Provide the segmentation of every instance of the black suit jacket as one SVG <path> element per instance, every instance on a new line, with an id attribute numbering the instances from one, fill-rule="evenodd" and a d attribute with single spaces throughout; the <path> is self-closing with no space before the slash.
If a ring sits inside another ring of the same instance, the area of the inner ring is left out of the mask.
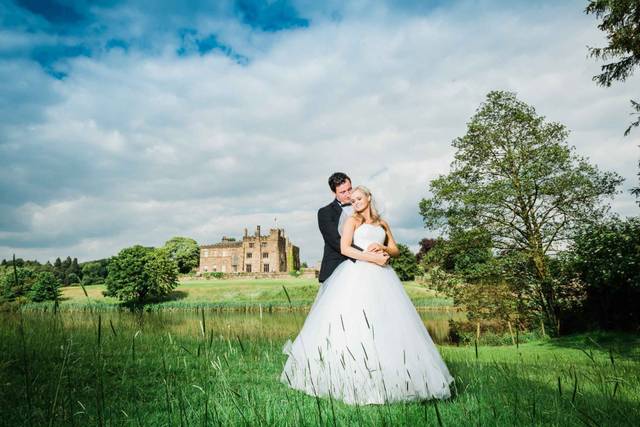
<path id="1" fill-rule="evenodd" d="M 340 243 L 341 238 L 338 232 L 338 224 L 342 209 L 336 198 L 334 201 L 318 210 L 318 225 L 324 241 L 324 250 L 319 277 L 319 281 L 324 282 L 333 272 L 337 266 L 345 260 L 349 259 L 354 260 L 341 254 Z M 354 248 L 361 250 L 360 248 L 352 244 Z"/>

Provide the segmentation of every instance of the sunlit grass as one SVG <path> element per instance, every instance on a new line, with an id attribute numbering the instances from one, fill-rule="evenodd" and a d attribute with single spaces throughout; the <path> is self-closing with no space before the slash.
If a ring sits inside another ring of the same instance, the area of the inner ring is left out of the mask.
<path id="1" fill-rule="evenodd" d="M 161 314 L 126 315 L 29 313 L 2 314 L 0 334 L 0 411 L 4 425 L 283 425 L 439 425 L 436 408 L 444 425 L 637 425 L 640 421 L 640 385 L 639 338 L 631 335 L 594 334 L 501 347 L 479 347 L 477 359 L 473 347 L 441 346 L 440 350 L 455 379 L 454 396 L 447 401 L 435 402 L 356 407 L 325 399 L 320 400 L 289 389 L 277 381 L 286 357 L 280 351 L 286 335 L 279 333 L 278 322 L 253 316 L 250 324 L 242 325 L 223 316 L 201 313 L 201 320 L 184 325 L 172 312 Z M 295 335 L 297 328 L 290 328 L 288 333 Z"/>
<path id="2" fill-rule="evenodd" d="M 259 310 L 261 306 L 265 309 L 284 309 L 294 307 L 309 307 L 315 299 L 319 285 L 316 279 L 293 278 L 286 279 L 218 280 L 196 280 L 184 281 L 167 297 L 154 302 L 149 308 L 197 309 L 202 307 L 207 308 L 246 309 Z M 88 298 L 80 286 L 70 286 L 62 288 L 61 309 L 82 308 L 94 302 L 103 305 L 117 305 L 118 301 L 114 298 L 103 296 L 102 292 L 107 288 L 103 285 L 85 286 Z M 404 287 L 417 308 L 426 307 L 449 307 L 453 304 L 450 299 L 439 295 L 434 291 L 414 282 L 405 282 Z M 282 287 L 287 289 L 291 302 L 287 298 Z"/>

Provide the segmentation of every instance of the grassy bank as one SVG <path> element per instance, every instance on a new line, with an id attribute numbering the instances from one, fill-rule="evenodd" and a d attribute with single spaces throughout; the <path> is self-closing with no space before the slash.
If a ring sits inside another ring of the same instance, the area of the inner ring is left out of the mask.
<path id="1" fill-rule="evenodd" d="M 175 315 L 124 317 L 107 320 L 96 314 L 88 321 L 71 315 L 35 314 L 4 314 L 0 331 L 0 411 L 5 425 L 267 425 L 290 426 L 321 425 L 637 425 L 640 421 L 640 341 L 638 337 L 606 334 L 577 336 L 556 340 L 534 342 L 515 347 L 479 347 L 477 355 L 474 347 L 439 347 L 455 379 L 455 395 L 448 401 L 353 407 L 327 399 L 318 400 L 290 389 L 277 381 L 285 359 L 280 351 L 285 339 L 279 335 L 277 325 L 256 325 L 247 329 L 217 321 L 205 314 L 198 328 L 192 331 L 176 330 Z"/>
<path id="2" fill-rule="evenodd" d="M 170 309 L 197 309 L 202 308 L 228 310 L 288 310 L 292 307 L 305 308 L 311 306 L 318 291 L 318 283 L 316 279 L 289 278 L 276 280 L 266 279 L 240 280 L 204 280 L 184 281 L 167 297 L 154 301 L 147 306 L 147 310 Z M 85 286 L 88 298 L 80 286 L 62 287 L 62 300 L 60 306 L 61 310 L 79 310 L 96 309 L 103 310 L 116 309 L 120 303 L 114 298 L 104 297 L 102 293 L 105 289 L 104 285 Z M 417 308 L 451 307 L 452 303 L 450 299 L 438 295 L 434 292 L 414 282 L 405 282 L 404 287 Z M 47 307 L 47 305 L 35 304 L 26 307 L 33 309 Z M 287 289 L 287 296 L 283 288 Z"/>

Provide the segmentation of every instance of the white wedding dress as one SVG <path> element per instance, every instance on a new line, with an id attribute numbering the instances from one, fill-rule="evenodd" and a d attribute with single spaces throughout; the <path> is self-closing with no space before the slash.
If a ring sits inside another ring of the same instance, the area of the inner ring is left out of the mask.
<path id="1" fill-rule="evenodd" d="M 453 379 L 395 272 L 388 266 L 382 267 L 368 262 L 347 260 L 340 264 L 322 286 L 299 334 L 293 343 L 287 342 L 283 350 L 289 356 L 279 380 L 291 387 L 315 396 L 330 397 L 352 404 L 381 404 L 389 402 L 450 397 L 449 386 Z M 354 231 L 354 244 L 365 249 L 373 242 L 383 243 L 386 231 L 378 225 L 363 224 Z"/>

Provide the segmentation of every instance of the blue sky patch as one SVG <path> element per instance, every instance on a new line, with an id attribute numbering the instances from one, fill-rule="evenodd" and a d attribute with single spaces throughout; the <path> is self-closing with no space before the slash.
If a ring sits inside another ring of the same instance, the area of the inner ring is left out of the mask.
<path id="1" fill-rule="evenodd" d="M 52 0 L 17 0 L 18 5 L 34 14 L 41 16 L 49 22 L 55 24 L 63 24 L 76 23 L 83 20 L 83 15 L 71 6 L 63 4 L 63 2 Z"/>
<path id="2" fill-rule="evenodd" d="M 181 46 L 177 50 L 177 54 L 180 56 L 187 56 L 190 54 L 197 53 L 202 56 L 213 51 L 217 51 L 230 58 L 240 65 L 247 65 L 249 62 L 249 58 L 236 52 L 232 47 L 221 42 L 215 34 L 211 34 L 207 36 L 200 37 L 195 29 L 183 29 L 179 31 L 181 39 Z"/>
<path id="3" fill-rule="evenodd" d="M 309 26 L 309 20 L 301 17 L 293 6 L 286 0 L 269 1 L 261 0 L 238 0 L 236 3 L 236 9 L 243 22 L 253 27 L 264 31 L 273 32 L 289 29 L 300 28 L 304 28 Z"/>

